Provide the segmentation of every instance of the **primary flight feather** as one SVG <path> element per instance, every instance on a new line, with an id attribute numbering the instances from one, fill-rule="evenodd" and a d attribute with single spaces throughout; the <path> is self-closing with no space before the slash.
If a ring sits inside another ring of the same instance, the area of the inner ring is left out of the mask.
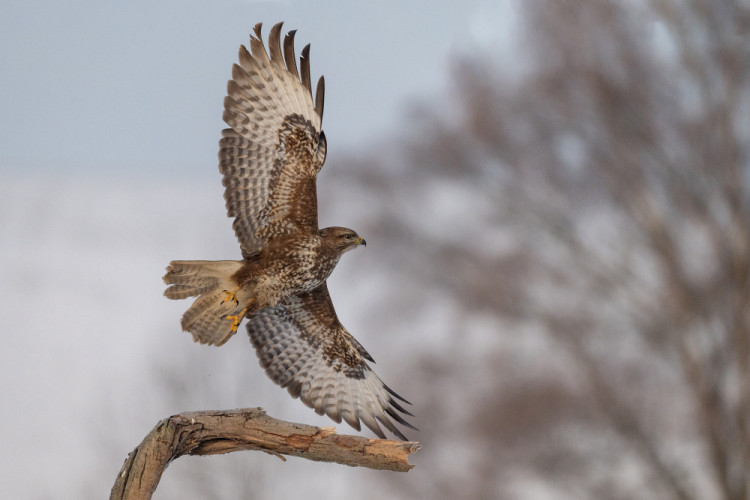
<path id="1" fill-rule="evenodd" d="M 223 118 L 229 127 L 221 132 L 219 163 L 225 189 L 226 206 L 242 251 L 242 261 L 172 261 L 167 268 L 165 295 L 172 300 L 198 296 L 180 321 L 199 343 L 223 345 L 246 317 L 249 338 L 268 377 L 319 413 L 360 430 L 360 421 L 380 437 L 385 437 L 380 424 L 403 440 L 407 439 L 391 420 L 413 429 L 401 414 L 411 415 L 398 401 L 407 402 L 385 385 L 369 366 L 372 357 L 338 320 L 325 282 L 344 253 L 366 243 L 355 231 L 341 227 L 318 228 L 316 178 L 326 158 L 326 140 L 322 129 L 324 79 L 320 77 L 313 97 L 310 75 L 309 44 L 301 52 L 299 71 L 295 60 L 294 31 L 289 32 L 281 43 L 281 22 L 270 30 L 268 52 L 262 41 L 261 24 L 255 25 L 249 51 L 242 45 L 227 88 Z"/>

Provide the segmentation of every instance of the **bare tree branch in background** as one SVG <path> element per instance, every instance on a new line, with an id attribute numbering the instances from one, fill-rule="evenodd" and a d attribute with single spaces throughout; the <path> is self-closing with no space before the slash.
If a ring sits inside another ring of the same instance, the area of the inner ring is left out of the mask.
<path id="1" fill-rule="evenodd" d="M 746 2 L 656 0 L 635 6 L 611 1 L 520 2 L 525 27 L 522 52 L 517 55 L 524 74 L 514 80 L 486 54 L 456 64 L 453 101 L 438 109 L 421 110 L 414 127 L 425 133 L 413 139 L 400 163 L 407 175 L 396 175 L 399 165 L 360 164 L 360 183 L 389 196 L 385 213 L 373 215 L 372 227 L 384 229 L 372 239 L 387 241 L 391 265 L 418 289 L 438 291 L 460 307 L 450 350 L 423 355 L 420 366 L 425 378 L 409 391 L 424 394 L 423 413 L 445 417 L 457 405 L 462 409 L 453 422 L 475 439 L 476 468 L 459 482 L 449 469 L 435 479 L 433 490 L 411 492 L 426 497 L 520 497 L 518 488 L 547 484 L 554 493 L 582 498 L 653 498 L 746 500 L 750 495 L 750 10 Z M 477 384 L 477 378 L 496 381 L 480 398 L 448 402 L 451 384 Z M 496 343 L 469 353 L 476 318 L 495 326 Z M 527 358 L 511 353 L 513 337 L 543 334 L 546 343 Z M 421 442 L 444 440 L 446 428 L 426 424 Z M 441 210 L 459 221 L 439 231 L 426 222 L 440 216 Z M 401 294 L 386 307 L 418 307 Z M 395 314 L 388 328 L 397 329 L 401 316 Z"/>

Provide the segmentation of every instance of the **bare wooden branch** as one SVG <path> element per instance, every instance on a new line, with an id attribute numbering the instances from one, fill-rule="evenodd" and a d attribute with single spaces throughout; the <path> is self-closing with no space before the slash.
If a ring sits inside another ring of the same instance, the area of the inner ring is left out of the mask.
<path id="1" fill-rule="evenodd" d="M 243 450 L 260 450 L 284 459 L 283 455 L 296 456 L 316 461 L 333 462 L 346 465 L 405 472 L 414 467 L 408 463 L 408 455 L 422 447 L 416 442 L 403 442 L 337 434 L 333 427 L 322 428 L 278 420 L 268 416 L 262 408 L 236 409 L 238 410 L 186 412 L 162 420 L 129 455 L 119 473 L 110 495 L 110 500 L 149 499 L 155 490 L 167 465 L 173 460 L 183 455 L 205 455 L 220 454 Z"/>

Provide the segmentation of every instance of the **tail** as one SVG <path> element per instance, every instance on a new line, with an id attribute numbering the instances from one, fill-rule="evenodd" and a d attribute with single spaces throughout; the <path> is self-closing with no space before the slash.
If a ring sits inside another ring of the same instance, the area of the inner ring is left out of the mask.
<path id="1" fill-rule="evenodd" d="M 238 286 L 231 278 L 243 265 L 243 261 L 172 261 L 167 268 L 167 272 L 163 279 L 168 286 L 164 294 L 169 299 L 181 299 L 193 296 L 199 296 L 181 318 L 182 330 L 191 332 L 195 341 L 205 344 L 222 345 L 235 333 L 244 313 L 245 306 L 252 296 L 252 292 Z"/>

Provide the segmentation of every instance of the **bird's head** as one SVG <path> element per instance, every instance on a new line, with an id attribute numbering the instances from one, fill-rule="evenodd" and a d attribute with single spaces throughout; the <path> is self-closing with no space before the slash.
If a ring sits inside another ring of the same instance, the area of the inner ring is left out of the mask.
<path id="1" fill-rule="evenodd" d="M 366 241 L 354 231 L 350 229 L 342 227 L 330 227 L 321 230 L 321 235 L 330 247 L 341 254 L 360 245 L 366 246 Z"/>

